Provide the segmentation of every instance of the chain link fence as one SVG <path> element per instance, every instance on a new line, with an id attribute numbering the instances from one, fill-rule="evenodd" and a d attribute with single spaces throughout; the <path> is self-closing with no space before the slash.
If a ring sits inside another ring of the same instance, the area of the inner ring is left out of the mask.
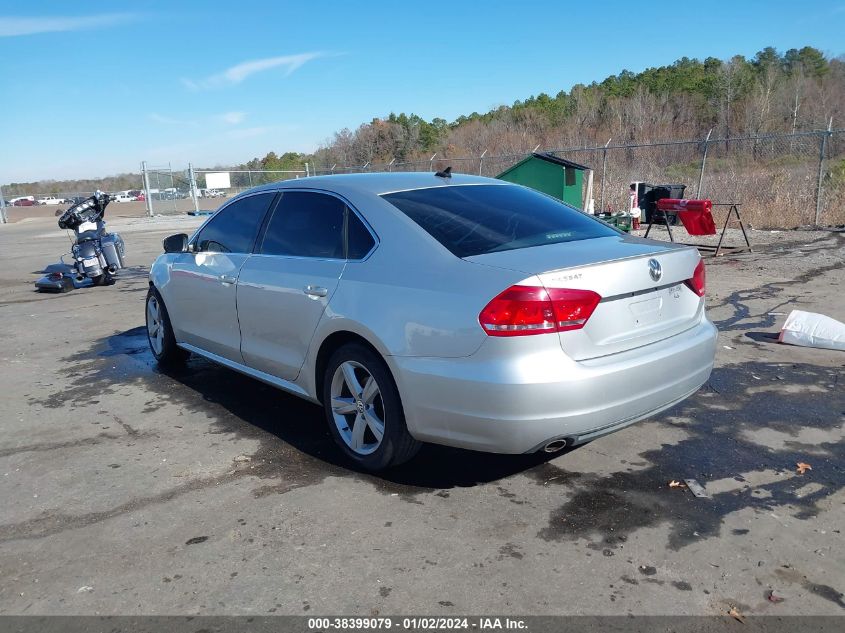
<path id="1" fill-rule="evenodd" d="M 555 153 L 561 156 L 590 165 L 596 173 L 595 197 L 598 208 L 619 208 L 621 200 L 627 198 L 629 184 L 634 181 L 646 181 L 657 184 L 676 183 L 687 185 L 686 198 L 700 197 L 723 203 L 741 203 L 743 216 L 752 226 L 779 228 L 809 225 L 837 225 L 845 222 L 845 130 L 789 134 L 652 144 L 563 149 Z"/>
<path id="2" fill-rule="evenodd" d="M 587 166 L 594 171 L 593 196 L 596 210 L 616 210 L 627 206 L 630 183 L 642 181 L 658 184 L 685 184 L 687 198 L 703 197 L 721 203 L 742 203 L 743 218 L 757 228 L 785 228 L 810 225 L 828 226 L 845 224 L 845 129 L 726 138 L 710 138 L 642 143 L 611 144 L 541 150 Z M 422 160 L 347 166 L 316 167 L 314 174 L 349 173 L 368 171 L 436 171 L 451 165 L 455 172 L 470 173 L 494 177 L 531 153 L 490 156 L 486 152 L 477 157 L 455 157 L 438 154 Z"/>
<path id="3" fill-rule="evenodd" d="M 786 228 L 811 225 L 829 226 L 845 224 L 845 130 L 830 128 L 818 131 L 725 138 L 710 138 L 642 143 L 614 144 L 611 139 L 604 145 L 556 148 L 542 150 L 587 166 L 593 171 L 593 199 L 597 210 L 614 210 L 626 207 L 630 182 L 643 181 L 658 184 L 680 183 L 686 185 L 686 198 L 703 197 L 718 202 L 740 202 L 744 219 L 757 228 Z M 142 165 L 143 196 L 147 214 L 182 213 L 194 210 L 213 210 L 226 198 L 252 187 L 274 181 L 316 175 L 384 171 L 437 171 L 451 165 L 455 172 L 495 176 L 531 153 L 492 155 L 485 151 L 475 158 L 438 153 L 411 161 L 392 161 L 359 165 L 303 165 L 301 170 L 269 171 L 225 167 L 198 170 Z M 16 191 L 0 191 L 0 223 L 10 210 L 24 212 L 11 205 L 27 194 Z M 49 195 L 64 199 L 90 195 L 86 192 L 56 192 Z M 225 174 L 225 187 L 213 186 L 207 180 Z M 48 194 L 30 195 L 34 203 Z"/>

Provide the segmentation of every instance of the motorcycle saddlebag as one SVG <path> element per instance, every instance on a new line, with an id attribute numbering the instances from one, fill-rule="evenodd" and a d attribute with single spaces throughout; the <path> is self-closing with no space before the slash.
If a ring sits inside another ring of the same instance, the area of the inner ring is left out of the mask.
<path id="1" fill-rule="evenodd" d="M 101 237 L 101 250 L 108 266 L 112 267 L 116 270 L 124 267 L 124 243 L 121 237 L 117 234 L 109 234 Z"/>

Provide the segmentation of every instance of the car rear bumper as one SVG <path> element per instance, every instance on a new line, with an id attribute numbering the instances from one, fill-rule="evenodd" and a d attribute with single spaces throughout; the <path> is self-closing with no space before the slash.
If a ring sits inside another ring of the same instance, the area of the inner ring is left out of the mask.
<path id="1" fill-rule="evenodd" d="M 557 335 L 488 339 L 477 353 L 462 359 L 391 357 L 405 410 L 409 432 L 419 440 L 483 451 L 514 454 L 537 451 L 553 440 L 563 438 L 576 445 L 615 431 L 676 404 L 698 390 L 709 379 L 715 355 L 716 329 L 705 317 L 696 327 L 662 341 L 620 353 L 576 363 L 565 355 L 557 343 Z M 543 338 L 554 336 L 554 346 Z"/>

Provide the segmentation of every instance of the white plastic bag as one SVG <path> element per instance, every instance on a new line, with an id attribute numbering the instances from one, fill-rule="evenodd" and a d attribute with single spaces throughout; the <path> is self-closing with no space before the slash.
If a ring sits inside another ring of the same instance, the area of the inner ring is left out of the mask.
<path id="1" fill-rule="evenodd" d="M 840 350 L 845 351 L 845 323 L 820 314 L 794 310 L 788 315 L 778 339 L 782 343 L 810 347 Z"/>

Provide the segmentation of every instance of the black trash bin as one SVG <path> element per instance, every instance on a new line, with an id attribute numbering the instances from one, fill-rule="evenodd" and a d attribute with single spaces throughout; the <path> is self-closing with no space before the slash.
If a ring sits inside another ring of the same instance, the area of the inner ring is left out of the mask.
<path id="1" fill-rule="evenodd" d="M 643 212 L 644 221 L 650 224 L 657 208 L 657 200 L 668 198 L 677 199 L 683 199 L 686 184 L 662 184 L 654 185 L 647 183 L 640 183 L 638 194 L 639 205 Z M 674 226 L 677 222 L 677 216 L 673 215 L 668 217 L 670 224 Z M 661 213 L 660 217 L 655 218 L 655 223 L 664 223 L 663 217 Z"/>

